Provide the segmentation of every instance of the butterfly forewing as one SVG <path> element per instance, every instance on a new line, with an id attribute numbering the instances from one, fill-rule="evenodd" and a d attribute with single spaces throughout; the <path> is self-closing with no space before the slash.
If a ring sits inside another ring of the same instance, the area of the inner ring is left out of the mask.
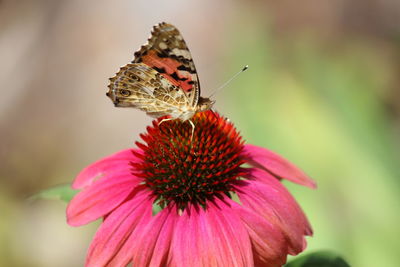
<path id="1" fill-rule="evenodd" d="M 140 50 L 135 53 L 134 63 L 138 63 L 142 62 L 156 70 L 165 77 L 173 84 L 177 86 L 183 90 L 189 100 L 190 105 L 194 107 L 197 103 L 200 95 L 200 86 L 195 66 L 190 52 L 181 34 L 173 25 L 166 23 L 160 23 L 154 27 L 148 42 L 140 48 Z"/>

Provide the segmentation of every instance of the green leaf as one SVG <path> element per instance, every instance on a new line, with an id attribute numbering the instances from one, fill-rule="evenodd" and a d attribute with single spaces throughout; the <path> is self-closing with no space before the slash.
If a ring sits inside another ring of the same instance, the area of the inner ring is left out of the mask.
<path id="1" fill-rule="evenodd" d="M 31 201 L 39 199 L 56 199 L 61 200 L 68 203 L 78 192 L 78 191 L 72 189 L 70 184 L 64 184 L 62 185 L 57 186 L 47 189 L 43 190 L 32 196 L 28 199 Z"/>
<path id="2" fill-rule="evenodd" d="M 158 203 L 153 203 L 152 208 L 152 215 L 154 216 L 158 214 L 159 212 L 163 210 L 163 207 Z"/>
<path id="3" fill-rule="evenodd" d="M 231 191 L 230 193 L 229 191 L 232 200 L 239 204 L 239 205 L 243 205 L 242 204 L 239 197 L 235 192 Z"/>
<path id="4" fill-rule="evenodd" d="M 285 265 L 285 267 L 350 267 L 350 266 L 342 257 L 337 254 L 333 252 L 327 251 L 318 251 L 320 252 L 316 252 L 308 254 L 303 256 L 297 257 Z"/>

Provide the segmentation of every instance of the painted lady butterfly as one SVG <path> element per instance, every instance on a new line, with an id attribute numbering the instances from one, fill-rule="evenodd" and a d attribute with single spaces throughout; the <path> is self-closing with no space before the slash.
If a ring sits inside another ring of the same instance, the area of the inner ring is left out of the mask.
<path id="1" fill-rule="evenodd" d="M 156 118 L 166 116 L 170 117 L 164 120 L 180 119 L 182 121 L 189 120 L 194 130 L 194 125 L 190 120 L 196 113 L 210 109 L 215 102 L 207 98 L 200 97 L 200 86 L 195 66 L 188 48 L 183 38 L 177 28 L 172 25 L 163 22 L 154 27 L 147 44 L 143 45 L 135 54 L 133 62 L 121 68 L 114 78 L 110 78 L 109 90 L 106 95 L 110 97 L 116 107 L 133 107 L 144 111 L 149 115 Z"/>

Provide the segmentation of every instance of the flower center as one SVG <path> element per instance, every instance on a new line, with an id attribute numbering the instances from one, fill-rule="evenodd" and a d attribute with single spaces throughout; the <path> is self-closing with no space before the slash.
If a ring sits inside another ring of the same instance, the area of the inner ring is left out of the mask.
<path id="1" fill-rule="evenodd" d="M 243 147 L 243 142 L 232 124 L 212 111 L 198 113 L 191 119 L 195 126 L 192 139 L 193 128 L 190 123 L 177 120 L 165 121 L 159 125 L 160 119 L 153 121 L 153 127 L 147 127 L 147 133 L 140 135 L 146 144 L 136 142 L 137 146 L 145 152 L 139 156 L 143 161 L 134 165 L 139 172 L 134 174 L 144 178 L 145 183 L 157 197 L 157 203 L 163 207 L 173 201 L 182 209 L 186 207 L 188 203 L 199 204 L 205 207 L 206 201 L 224 194 L 229 196 L 232 187 L 243 173 L 240 165 L 245 162 L 241 154 Z"/>

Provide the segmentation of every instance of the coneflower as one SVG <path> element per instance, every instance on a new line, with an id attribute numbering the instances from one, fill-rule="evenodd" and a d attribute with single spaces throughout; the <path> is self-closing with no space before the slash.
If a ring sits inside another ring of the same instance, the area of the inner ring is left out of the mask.
<path id="1" fill-rule="evenodd" d="M 73 226 L 80 226 L 100 218 L 104 219 L 87 253 L 86 266 L 125 266 L 131 262 L 134 266 L 188 266 L 192 267 L 267 266 L 283 266 L 288 254 L 295 255 L 304 250 L 306 245 L 305 236 L 312 235 L 312 230 L 302 210 L 279 180 L 284 179 L 312 188 L 316 185 L 302 171 L 286 160 L 267 149 L 244 143 L 241 137 L 232 124 L 216 113 L 206 111 L 195 115 L 192 119 L 196 127 L 192 138 L 192 128 L 189 123 L 176 120 L 158 124 L 161 119 L 153 121 L 153 126 L 147 128 L 147 133 L 141 135 L 143 142 L 135 142 L 138 148 L 124 150 L 94 163 L 83 170 L 74 181 L 73 188 L 82 190 L 69 204 L 67 210 L 68 223 Z M 157 206 L 159 211 L 154 212 Z"/>

